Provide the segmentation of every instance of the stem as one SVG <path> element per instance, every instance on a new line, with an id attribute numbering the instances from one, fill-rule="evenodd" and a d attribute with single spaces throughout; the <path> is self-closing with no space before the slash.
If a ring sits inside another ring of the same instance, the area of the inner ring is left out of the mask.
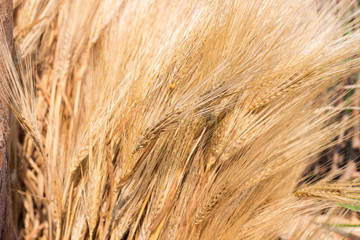
<path id="1" fill-rule="evenodd" d="M 8 107 L 4 101 L 0 100 L 0 240 L 10 239 L 11 235 L 11 203 L 10 192 L 9 161 L 7 145 L 9 138 L 10 129 L 9 126 L 9 111 Z M 12 47 L 13 17 L 13 9 L 12 0 L 0 0 L 0 19 L 3 26 L 6 37 L 7 44 L 11 53 Z"/>

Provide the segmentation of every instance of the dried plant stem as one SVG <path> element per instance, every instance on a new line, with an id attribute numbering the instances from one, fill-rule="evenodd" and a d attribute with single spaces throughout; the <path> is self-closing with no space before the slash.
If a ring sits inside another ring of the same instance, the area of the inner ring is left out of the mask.
<path id="1" fill-rule="evenodd" d="M 11 228 L 10 225 L 11 221 L 10 204 L 10 198 L 9 165 L 9 161 L 7 148 L 7 144 L 9 137 L 9 110 L 7 105 L 2 98 L 0 101 L 0 166 L 0 239 L 10 239 Z M 0 10 L 1 22 L 3 26 L 5 33 L 7 43 L 11 52 L 12 46 L 12 13 L 12 0 L 0 0 Z"/>

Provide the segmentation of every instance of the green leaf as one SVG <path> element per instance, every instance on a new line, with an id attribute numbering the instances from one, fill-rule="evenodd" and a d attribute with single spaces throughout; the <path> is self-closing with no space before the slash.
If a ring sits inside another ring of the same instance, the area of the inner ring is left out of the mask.
<path id="1" fill-rule="evenodd" d="M 360 225 L 358 224 L 337 224 L 335 225 L 334 226 L 334 227 L 338 227 L 342 228 L 349 227 L 360 227 Z"/>
<path id="2" fill-rule="evenodd" d="M 355 212 L 360 212 L 360 206 L 356 206 L 347 204 L 337 203 L 337 204 L 350 210 L 357 211 Z"/>
<path id="3" fill-rule="evenodd" d="M 348 233 L 348 234 L 344 236 L 342 240 L 347 240 L 345 239 L 351 235 L 351 232 Z"/>

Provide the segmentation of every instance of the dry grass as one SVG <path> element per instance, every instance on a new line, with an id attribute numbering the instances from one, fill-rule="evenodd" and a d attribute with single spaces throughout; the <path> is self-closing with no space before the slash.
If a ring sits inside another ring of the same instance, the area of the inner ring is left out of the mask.
<path id="1" fill-rule="evenodd" d="M 299 185 L 303 173 L 310 164 L 316 161 L 319 154 L 332 144 L 340 126 L 350 127 L 354 120 L 350 117 L 345 124 L 336 120 L 336 116 L 349 105 L 337 101 L 347 92 L 341 87 L 326 91 L 360 68 L 360 38 L 358 12 L 354 13 L 351 0 L 319 4 L 314 1 L 261 0 L 173 1 L 151 0 L 120 1 L 76 0 L 15 0 L 15 38 L 19 49 L 18 64 L 14 65 L 3 41 L 0 50 L 7 72 L 1 76 L 3 97 L 7 100 L 24 131 L 12 131 L 13 235 L 16 239 L 275 239 L 285 233 L 292 239 L 325 239 L 329 231 L 317 223 L 341 213 L 335 202 L 354 202 L 359 196 L 359 184 L 352 178 L 348 182 L 330 183 L 324 180 L 314 184 Z"/>

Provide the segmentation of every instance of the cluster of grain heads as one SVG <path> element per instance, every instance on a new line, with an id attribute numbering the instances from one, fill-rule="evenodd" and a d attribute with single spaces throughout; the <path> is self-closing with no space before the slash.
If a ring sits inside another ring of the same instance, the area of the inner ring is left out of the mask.
<path id="1" fill-rule="evenodd" d="M 222 0 L 174 1 L 153 0 L 117 1 L 49 0 L 15 0 L 15 39 L 19 49 L 18 62 L 27 64 L 15 67 L 2 40 L 0 52 L 7 70 L 2 79 L 1 93 L 10 106 L 24 131 L 12 133 L 17 150 L 13 162 L 13 190 L 14 238 L 39 239 L 272 239 L 285 234 L 291 238 L 318 239 L 327 232 L 316 223 L 325 216 L 340 214 L 333 202 L 354 202 L 358 186 L 356 182 L 314 185 L 300 183 L 305 170 L 333 141 L 339 127 L 336 116 L 346 107 L 336 101 L 344 95 L 344 89 L 327 90 L 360 68 L 360 33 L 358 29 L 358 12 L 353 11 L 351 1 L 330 2 L 273 0 L 263 1 Z M 34 67 L 27 65 L 30 58 Z M 351 118 L 346 125 L 351 126 Z"/>

